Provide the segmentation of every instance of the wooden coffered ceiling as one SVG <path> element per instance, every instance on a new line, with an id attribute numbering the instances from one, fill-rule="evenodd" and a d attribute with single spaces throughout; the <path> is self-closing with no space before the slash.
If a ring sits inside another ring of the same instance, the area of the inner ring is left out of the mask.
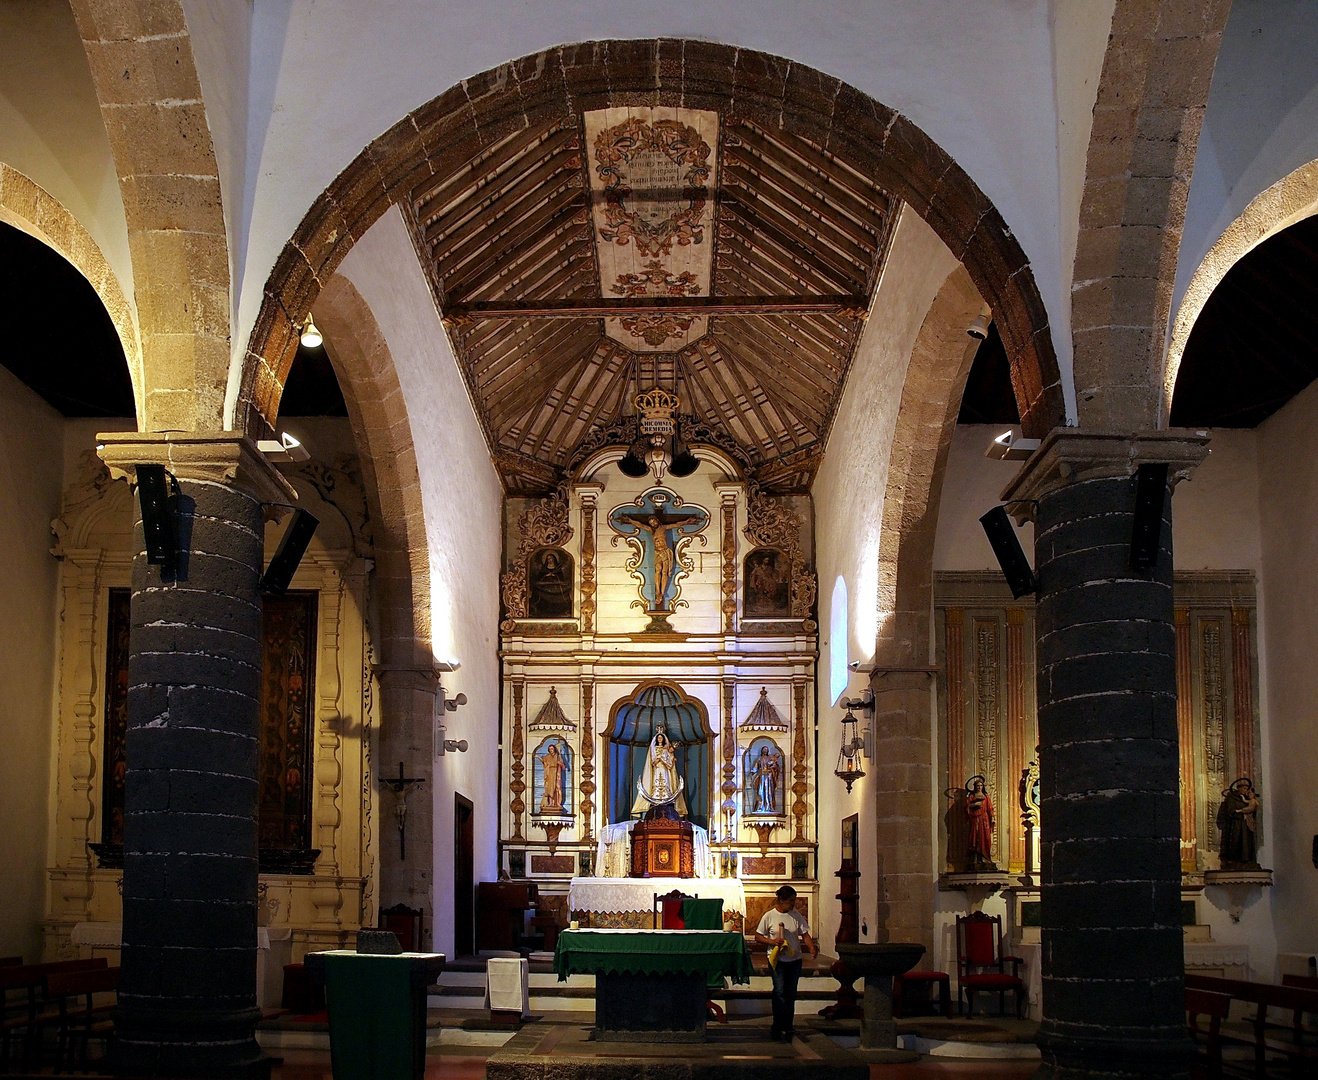
<path id="1" fill-rule="evenodd" d="M 705 130 L 715 130 L 704 232 L 696 229 L 709 285 L 658 283 L 659 296 L 619 296 L 600 254 L 598 178 L 593 194 L 583 115 L 577 113 L 504 138 L 457 171 L 423 180 L 410 194 L 412 226 L 500 473 L 511 495 L 551 491 L 588 453 L 601 446 L 630 442 L 635 435 L 634 395 L 659 384 L 681 396 L 682 432 L 689 441 L 714 443 L 731 453 L 768 492 L 807 491 L 818 466 L 884 255 L 898 202 L 858 172 L 801 138 L 708 112 Z M 620 317 L 687 314 L 684 326 L 696 326 L 670 350 L 639 342 L 629 349 Z M 666 195 L 678 202 L 692 191 L 682 179 Z M 624 255 L 638 259 L 646 246 L 639 244 Z M 653 192 L 636 192 L 637 205 Z"/>

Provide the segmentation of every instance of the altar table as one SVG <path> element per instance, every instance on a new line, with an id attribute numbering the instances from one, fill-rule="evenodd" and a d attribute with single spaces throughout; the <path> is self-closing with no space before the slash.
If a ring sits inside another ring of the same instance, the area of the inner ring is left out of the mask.
<path id="1" fill-rule="evenodd" d="M 596 979 L 596 1038 L 604 1040 L 627 1040 L 638 1036 L 659 1041 L 699 1041 L 705 1037 L 708 984 L 726 976 L 739 983 L 748 983 L 753 969 L 743 935 L 735 931 L 598 929 L 561 932 L 555 953 L 554 968 L 561 982 L 572 974 L 594 974 Z"/>
<path id="2" fill-rule="evenodd" d="M 640 879 L 621 877 L 572 878 L 569 887 L 568 912 L 596 916 L 632 917 L 627 920 L 632 927 L 654 911 L 656 894 L 661 896 L 677 890 L 688 896 L 722 900 L 725 918 L 732 915 L 746 916 L 745 892 L 741 880 L 736 878 L 682 878 Z M 651 923 L 647 918 L 642 925 L 647 929 Z"/>

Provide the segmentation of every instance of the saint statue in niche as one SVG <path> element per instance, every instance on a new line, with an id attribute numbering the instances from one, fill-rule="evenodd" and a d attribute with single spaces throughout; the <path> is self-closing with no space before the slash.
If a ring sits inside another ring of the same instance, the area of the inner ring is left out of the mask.
<path id="1" fill-rule="evenodd" d="M 752 814 L 761 815 L 775 815 L 779 813 L 777 802 L 779 779 L 782 772 L 781 757 L 766 743 L 760 745 L 759 754 L 752 759 L 750 772 L 753 785 Z"/>
<path id="2" fill-rule="evenodd" d="M 563 819 L 572 817 L 572 751 L 569 745 L 560 735 L 549 735 L 531 753 L 531 812 L 535 816 Z"/>
<path id="3" fill-rule="evenodd" d="M 1222 869 L 1257 869 L 1257 814 L 1262 804 L 1249 777 L 1237 779 L 1223 795 L 1223 801 L 1218 812 L 1216 822 L 1221 836 L 1220 849 Z"/>
<path id="4" fill-rule="evenodd" d="M 677 775 L 675 751 L 666 734 L 666 729 L 661 723 L 652 738 L 642 775 L 637 782 L 637 797 L 632 808 L 633 816 L 655 807 L 673 805 L 680 816 L 686 817 L 687 811 L 684 795 L 684 779 Z"/>
<path id="5" fill-rule="evenodd" d="M 968 825 L 967 850 L 969 867 L 972 872 L 989 872 L 998 870 L 992 857 L 995 822 L 994 811 L 991 799 L 987 792 L 984 777 L 977 774 L 966 783 L 965 809 Z"/>
<path id="6" fill-rule="evenodd" d="M 564 811 L 564 787 L 563 782 L 566 771 L 566 764 L 555 743 L 550 742 L 545 751 L 540 757 L 542 769 L 542 793 L 538 811 L 543 814 L 558 814 Z"/>
<path id="7" fill-rule="evenodd" d="M 757 548 L 747 555 L 744 568 L 745 595 L 744 612 L 747 617 L 787 618 L 791 614 L 790 591 L 790 566 L 784 552 L 770 548 Z"/>
<path id="8" fill-rule="evenodd" d="M 570 618 L 573 613 L 573 559 L 567 552 L 557 548 L 542 548 L 534 553 L 529 560 L 527 569 L 528 595 L 528 618 Z"/>

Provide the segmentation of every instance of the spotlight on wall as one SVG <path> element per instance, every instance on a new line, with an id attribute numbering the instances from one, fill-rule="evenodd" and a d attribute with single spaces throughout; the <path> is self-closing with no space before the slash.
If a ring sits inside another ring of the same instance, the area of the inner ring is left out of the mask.
<path id="1" fill-rule="evenodd" d="M 1027 460 L 1038 448 L 1041 440 L 1023 438 L 1013 429 L 1009 429 L 992 439 L 984 456 L 996 460 Z"/>
<path id="2" fill-rule="evenodd" d="M 1133 516 L 1130 558 L 1130 566 L 1135 569 L 1151 569 L 1156 566 L 1159 552 L 1169 466 L 1165 463 L 1140 464 L 1137 471 L 1135 505 Z"/>
<path id="3" fill-rule="evenodd" d="M 287 432 L 282 432 L 277 440 L 259 440 L 257 445 L 262 454 L 272 463 L 301 463 L 310 460 L 310 454 L 297 438 Z"/>
<path id="4" fill-rule="evenodd" d="M 980 518 L 980 522 L 1015 599 L 1037 591 L 1038 584 L 1033 571 L 1021 547 L 1012 525 L 1003 506 L 997 506 Z"/>
<path id="5" fill-rule="evenodd" d="M 170 492 L 170 481 L 177 495 L 177 481 L 168 475 L 163 465 L 140 465 L 135 469 L 148 564 L 170 566 L 176 561 L 178 545 L 178 527 Z"/>
<path id="6" fill-rule="evenodd" d="M 297 509 L 261 581 L 261 590 L 276 595 L 281 595 L 285 593 L 319 523 L 313 515 L 302 509 Z"/>
<path id="7" fill-rule="evenodd" d="M 314 323 L 313 317 L 309 313 L 300 330 L 300 342 L 302 346 L 309 348 L 318 348 L 323 342 L 323 336 Z"/>

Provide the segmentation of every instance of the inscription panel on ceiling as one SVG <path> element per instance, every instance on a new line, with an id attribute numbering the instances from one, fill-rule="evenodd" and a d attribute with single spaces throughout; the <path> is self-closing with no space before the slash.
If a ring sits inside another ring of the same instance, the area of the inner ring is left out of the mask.
<path id="1" fill-rule="evenodd" d="M 711 193 L 717 190 L 719 116 L 716 112 L 673 108 L 612 108 L 584 113 L 593 231 L 603 297 L 706 297 L 710 295 L 714 240 L 714 202 Z M 606 335 L 634 352 L 672 352 L 683 348 L 707 334 L 708 317 L 655 312 L 604 319 Z"/>

